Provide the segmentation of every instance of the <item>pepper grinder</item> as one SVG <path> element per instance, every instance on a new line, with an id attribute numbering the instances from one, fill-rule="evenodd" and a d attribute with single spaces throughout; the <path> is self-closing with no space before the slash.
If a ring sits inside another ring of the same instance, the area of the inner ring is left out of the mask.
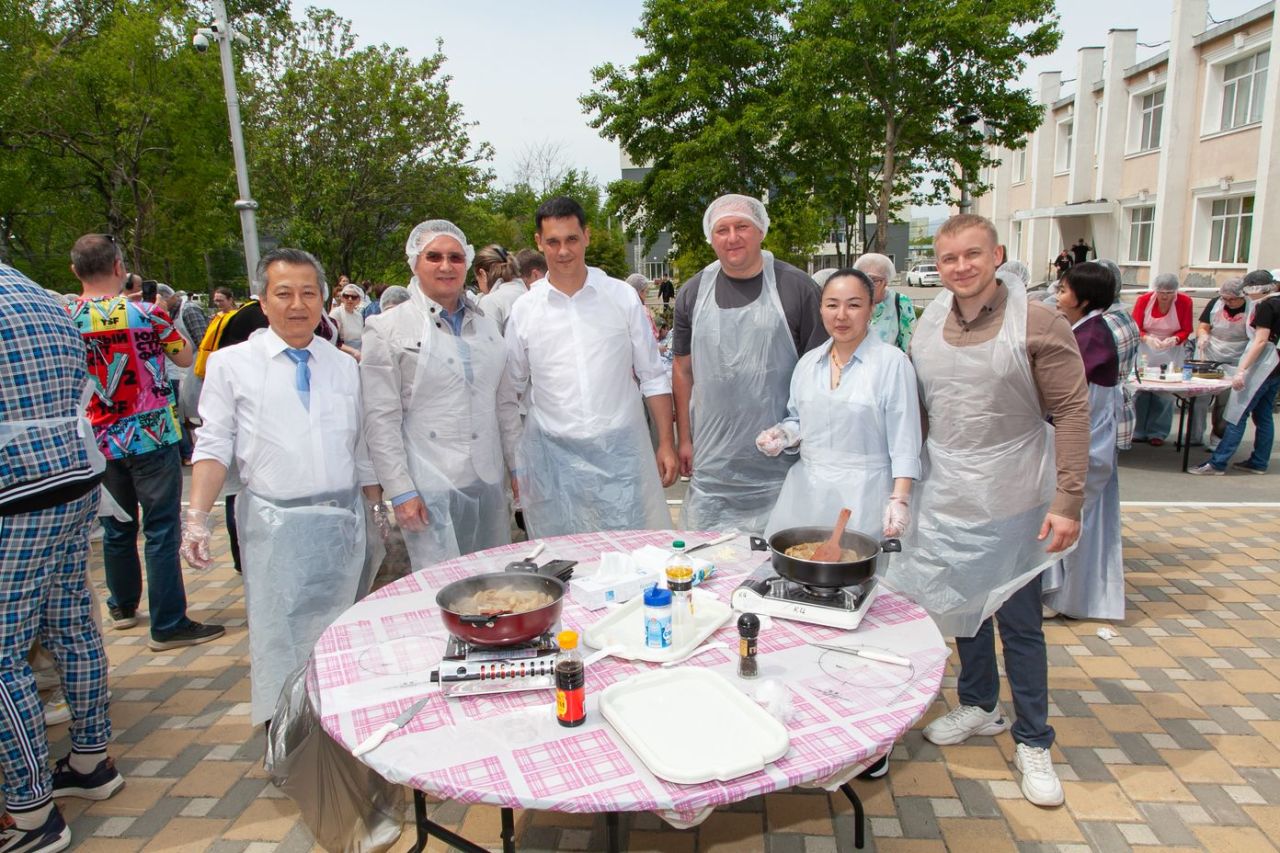
<path id="1" fill-rule="evenodd" d="M 737 625 L 740 639 L 739 648 L 738 677 L 746 679 L 752 679 L 758 677 L 757 644 L 757 639 L 760 627 L 760 620 L 754 613 L 744 613 L 738 618 Z"/>

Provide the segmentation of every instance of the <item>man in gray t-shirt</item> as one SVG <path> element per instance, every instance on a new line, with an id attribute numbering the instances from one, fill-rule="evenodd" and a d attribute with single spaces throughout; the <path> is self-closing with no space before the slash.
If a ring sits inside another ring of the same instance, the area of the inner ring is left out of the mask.
<path id="1" fill-rule="evenodd" d="M 677 296 L 671 349 L 674 356 L 673 376 L 681 471 L 691 478 L 680 527 L 695 530 L 736 528 L 745 532 L 761 532 L 794 456 L 765 457 L 753 444 L 758 433 L 785 418 L 791 373 L 800 355 L 827 340 L 819 313 L 820 291 L 812 279 L 799 269 L 775 259 L 761 248 L 769 218 L 761 201 L 741 195 L 725 195 L 712 202 L 704 216 L 704 230 L 718 260 L 685 283 Z"/>

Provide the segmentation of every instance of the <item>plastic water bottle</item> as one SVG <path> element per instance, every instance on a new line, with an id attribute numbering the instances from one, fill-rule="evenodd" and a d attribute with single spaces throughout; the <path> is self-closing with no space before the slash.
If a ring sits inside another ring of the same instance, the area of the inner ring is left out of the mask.
<path id="1" fill-rule="evenodd" d="M 672 644 L 672 596 L 670 591 L 655 585 L 645 590 L 643 602 L 644 606 L 645 644 L 648 648 L 662 649 L 669 648 Z"/>

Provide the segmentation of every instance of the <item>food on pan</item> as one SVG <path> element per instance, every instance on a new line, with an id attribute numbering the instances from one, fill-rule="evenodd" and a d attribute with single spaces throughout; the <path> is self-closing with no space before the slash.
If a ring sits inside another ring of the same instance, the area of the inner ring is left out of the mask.
<path id="1" fill-rule="evenodd" d="M 824 542 L 817 541 L 797 544 L 786 549 L 783 553 L 787 556 L 799 559 L 811 559 L 814 553 Z M 851 549 L 842 549 L 840 559 L 832 562 L 852 562 L 862 559 L 857 552 Z"/>
<path id="2" fill-rule="evenodd" d="M 555 599 L 549 594 L 540 590 L 518 589 L 509 586 L 485 589 L 459 600 L 452 609 L 455 613 L 465 616 L 485 616 L 527 612 L 539 609 L 553 603 Z"/>

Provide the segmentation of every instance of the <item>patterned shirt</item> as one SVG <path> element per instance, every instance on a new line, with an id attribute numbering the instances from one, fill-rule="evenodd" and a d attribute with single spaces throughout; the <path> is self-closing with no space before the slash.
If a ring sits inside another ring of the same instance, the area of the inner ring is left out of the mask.
<path id="1" fill-rule="evenodd" d="M 910 298 L 904 294 L 889 290 L 884 300 L 876 304 L 869 326 L 875 331 L 881 340 L 906 352 L 917 322 L 917 316 Z"/>
<path id="2" fill-rule="evenodd" d="M 69 310 L 86 343 L 88 367 L 94 394 L 89 406 L 89 414 L 101 451 L 108 460 L 146 453 L 180 441 L 180 432 L 174 408 L 175 401 L 165 368 L 165 353 L 177 353 L 185 344 L 166 312 L 152 304 L 133 302 L 120 297 L 93 299 L 81 298 Z"/>
<path id="3" fill-rule="evenodd" d="M 35 494 L 66 487 L 73 482 L 91 483 L 95 478 L 74 420 L 79 414 L 80 395 L 87 382 L 83 343 L 59 302 L 17 270 L 0 263 L 0 391 L 0 432 L 19 421 L 65 421 L 44 426 L 27 426 L 15 435 L 0 438 L 0 506 L 29 498 Z"/>

